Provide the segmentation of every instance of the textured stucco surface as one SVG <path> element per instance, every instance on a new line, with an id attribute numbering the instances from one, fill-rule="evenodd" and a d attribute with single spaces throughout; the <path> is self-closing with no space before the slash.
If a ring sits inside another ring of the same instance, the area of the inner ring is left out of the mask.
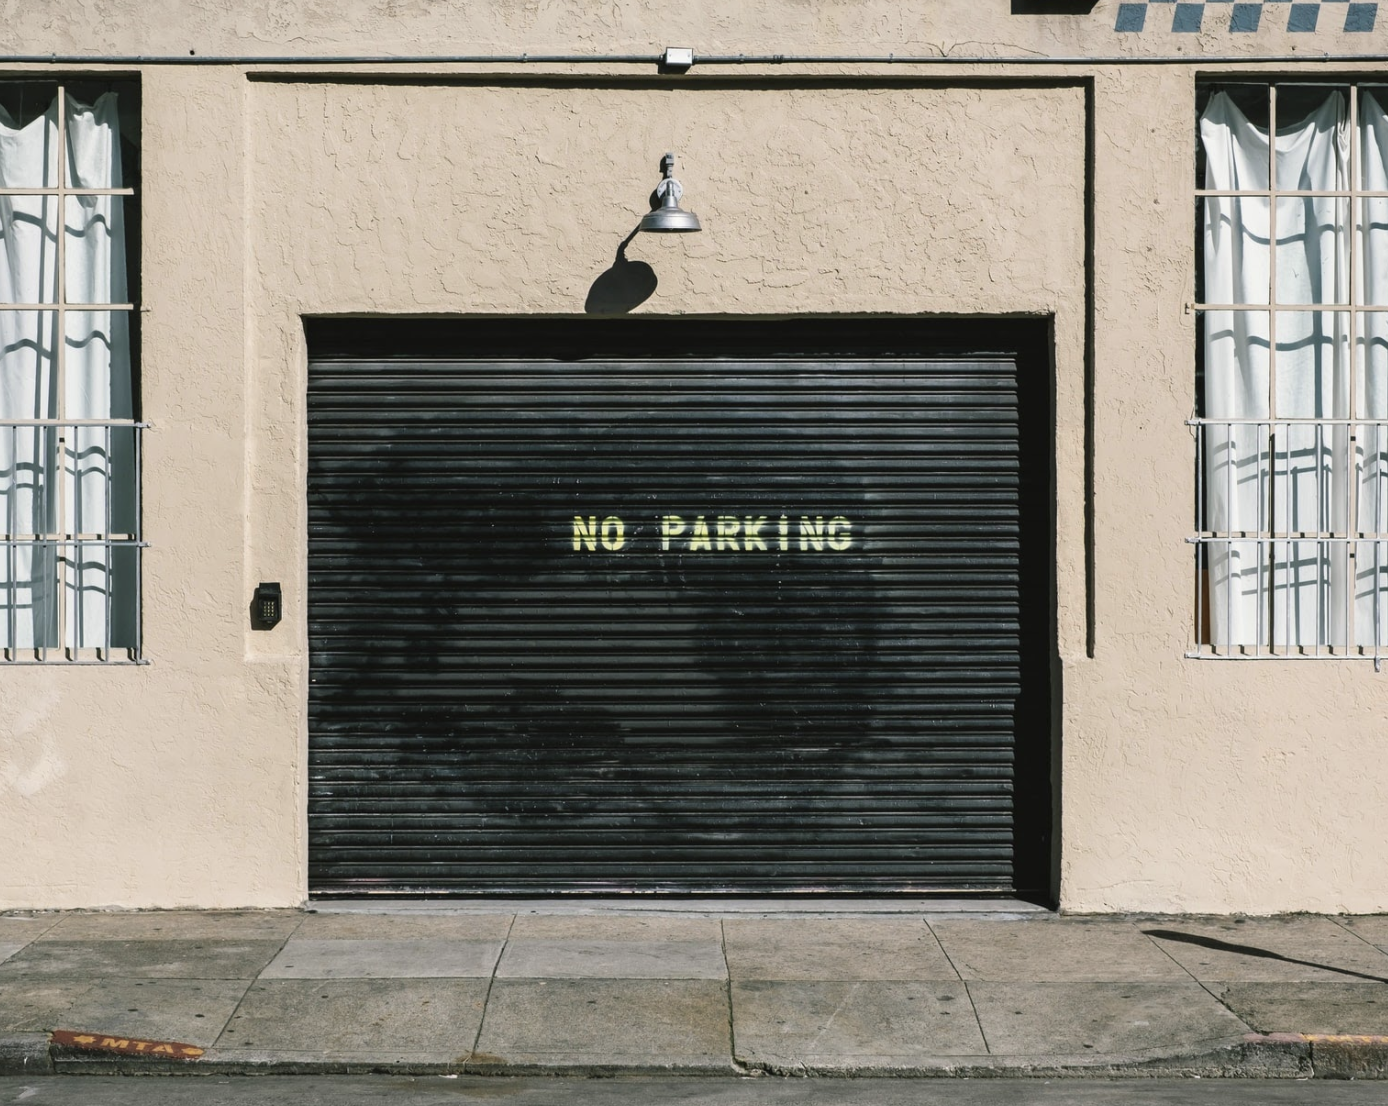
<path id="1" fill-rule="evenodd" d="M 1059 436 L 1069 456 L 1082 457 L 1084 95 L 1078 87 L 921 88 L 709 87 L 681 90 L 578 85 L 522 88 L 477 84 L 298 83 L 286 80 L 253 82 L 251 223 L 258 244 L 251 272 L 256 363 L 256 425 L 281 429 L 254 439 L 258 480 L 294 472 L 294 484 L 252 499 L 253 560 L 272 578 L 302 576 L 303 380 L 282 376 L 287 365 L 303 372 L 301 315 L 347 313 L 576 314 L 643 211 L 660 151 L 677 147 L 687 199 L 707 227 L 698 237 L 638 236 L 627 249 L 627 259 L 651 264 L 659 283 L 640 313 L 786 315 L 806 312 L 1054 314 L 1068 419 Z M 1082 644 L 1082 578 L 1067 579 L 1067 633 Z M 1082 518 L 1070 510 L 1060 539 L 1081 563 Z M 272 644 L 268 636 L 253 635 L 251 649 Z M 1081 499 L 1072 483 L 1066 502 Z"/>
<path id="2" fill-rule="evenodd" d="M 266 56 L 301 55 L 653 54 L 668 46 L 690 47 L 704 55 L 791 54 L 1020 57 L 1261 55 L 1269 52 L 1305 56 L 1374 50 L 1378 34 L 1345 33 L 1343 8 L 1322 15 L 1314 34 L 1289 32 L 1286 10 L 1266 13 L 1256 34 L 1229 33 L 1229 10 L 1213 3 L 1198 33 L 1173 33 L 1172 11 L 1159 5 L 1141 34 L 1115 32 L 1119 0 L 1097 0 L 1090 11 L 1065 11 L 1077 4 L 1003 0 L 920 0 L 914 4 L 884 0 L 780 0 L 752 5 L 742 0 L 692 0 L 683 4 L 625 0 L 599 5 L 580 0 L 244 0 L 77 0 L 65 4 L 4 0 L 0 6 L 11 54 Z"/>
<path id="3" fill-rule="evenodd" d="M 1101 69 L 1096 78 L 1095 283 L 1095 652 L 1092 660 L 1067 660 L 1065 675 L 1063 905 L 1073 910 L 1146 909 L 1261 913 L 1312 909 L 1330 912 L 1388 910 L 1388 863 L 1373 831 L 1388 807 L 1388 765 L 1380 755 L 1388 685 L 1366 661 L 1227 663 L 1182 660 L 1192 629 L 1191 556 L 1181 539 L 1194 517 L 1191 437 L 1183 422 L 1193 411 L 1194 318 L 1183 306 L 1194 297 L 1193 80 L 1187 71 Z M 1162 111 L 1129 112 L 1138 103 L 1162 105 Z"/>
<path id="4" fill-rule="evenodd" d="M 144 439 L 145 537 L 144 639 L 151 664 L 140 668 L 12 668 L 4 672 L 5 739 L 0 748 L 0 838 L 8 843 L 0 869 L 0 904 L 21 906 L 285 904 L 303 898 L 293 859 L 302 819 L 296 811 L 296 703 L 300 677 L 295 669 L 246 664 L 243 634 L 250 593 L 243 594 L 246 396 L 244 262 L 242 80 L 225 73 L 162 70 L 145 74 L 143 133 L 144 279 L 142 382 L 144 413 L 153 426 Z"/>
<path id="5" fill-rule="evenodd" d="M 677 149 L 687 202 L 707 227 L 696 237 L 637 237 L 626 256 L 650 263 L 660 283 L 640 313 L 780 316 L 804 313 L 1037 314 L 1055 317 L 1057 588 L 1061 707 L 1060 900 L 1066 910 L 1373 911 L 1388 909 L 1388 861 L 1370 833 L 1388 802 L 1388 763 L 1377 754 L 1388 687 L 1367 662 L 1227 664 L 1183 660 L 1191 629 L 1192 444 L 1184 421 L 1193 406 L 1193 66 L 1017 68 L 903 68 L 841 67 L 830 84 L 794 67 L 746 67 L 715 80 L 658 77 L 646 66 L 537 76 L 521 66 L 438 76 L 404 66 L 380 76 L 340 70 L 308 80 L 226 66 L 144 66 L 143 404 L 152 428 L 146 442 L 145 668 L 6 669 L 0 767 L 0 839 L 16 843 L 0 862 L 0 907 L 292 905 L 305 897 L 304 314 L 581 314 L 588 290 L 640 216 L 664 150 Z M 682 5 L 663 20 L 645 6 L 400 3 L 384 4 L 81 4 L 78 9 L 107 28 L 111 52 L 644 52 L 675 42 L 710 51 L 900 52 L 965 43 L 980 53 L 1287 50 L 1278 36 L 1113 36 L 1113 6 L 1102 0 L 1090 16 L 1012 17 L 1008 5 L 729 4 Z M 1094 572 L 1087 579 L 1085 541 L 1086 101 L 1093 96 Z M 26 51 L 78 51 L 91 43 L 69 11 L 0 3 Z M 261 578 L 286 582 L 287 620 L 272 634 L 247 630 L 249 592 Z M 1366 40 L 1315 36 L 1317 49 L 1367 48 Z"/>

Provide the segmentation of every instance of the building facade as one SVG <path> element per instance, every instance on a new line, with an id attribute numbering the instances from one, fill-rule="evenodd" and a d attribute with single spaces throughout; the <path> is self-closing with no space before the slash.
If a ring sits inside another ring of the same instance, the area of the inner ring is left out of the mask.
<path id="1" fill-rule="evenodd" d="M 1383 729 L 1388 513 L 1386 299 L 1388 16 L 1374 3 L 945 2 L 924 4 L 656 4 L 228 3 L 192 7 L 113 3 L 83 20 L 14 4 L 0 97 L 4 225 L 5 546 L 0 908 L 288 906 L 317 893 L 1020 893 L 1069 911 L 1388 911 L 1388 865 L 1374 833 L 1388 805 Z M 640 232 L 668 150 L 699 233 Z"/>

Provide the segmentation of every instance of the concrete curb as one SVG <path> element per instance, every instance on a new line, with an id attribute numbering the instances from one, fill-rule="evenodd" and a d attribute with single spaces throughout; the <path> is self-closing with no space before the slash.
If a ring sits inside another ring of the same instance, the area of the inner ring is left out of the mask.
<path id="1" fill-rule="evenodd" d="M 276 1057 L 242 1058 L 206 1058 L 188 1063 L 174 1064 L 125 1056 L 114 1056 L 104 1059 L 67 1057 L 56 1060 L 52 1073 L 60 1075 L 144 1075 L 197 1077 L 275 1075 L 352 1076 L 367 1075 L 424 1076 L 464 1074 L 462 1066 L 455 1061 L 439 1059 L 418 1060 L 410 1059 L 362 1060 L 328 1056 L 309 1058 Z"/>
<path id="2" fill-rule="evenodd" d="M 1310 1063 L 1315 1075 L 1322 1078 L 1378 1080 L 1388 1078 L 1388 1036 L 1311 1034 L 1273 1034 L 1261 1039 L 1275 1042 L 1282 1047 L 1305 1047 L 1309 1049 Z"/>
<path id="3" fill-rule="evenodd" d="M 357 1075 L 380 1074 L 421 1076 L 462 1075 L 497 1077 L 563 1077 L 588 1078 L 641 1077 L 680 1078 L 734 1077 L 745 1074 L 731 1063 L 681 1064 L 625 1063 L 606 1061 L 578 1064 L 562 1064 L 531 1061 L 508 1062 L 492 1057 L 476 1060 L 470 1056 L 457 1057 L 383 1054 L 370 1056 L 264 1052 L 233 1055 L 211 1051 L 198 1060 L 173 1063 L 126 1055 L 63 1052 L 54 1056 L 54 1074 L 190 1075 Z"/>
<path id="4" fill-rule="evenodd" d="M 1313 1076 L 1309 1045 L 1303 1041 L 1270 1041 L 1248 1038 L 1223 1040 L 1201 1050 L 1152 1050 L 1144 1053 L 1045 1057 L 1033 1056 L 941 1057 L 922 1063 L 871 1063 L 853 1064 L 802 1062 L 746 1062 L 742 1066 L 748 1073 L 787 1077 L 848 1078 L 991 1078 L 1094 1079 L 1178 1077 L 1224 1078 L 1301 1079 Z"/>
<path id="5" fill-rule="evenodd" d="M 511 1063 L 500 1057 L 384 1053 L 372 1055 L 266 1052 L 236 1055 L 211 1050 L 200 1059 L 173 1063 L 131 1055 L 80 1053 L 52 1045 L 45 1034 L 0 1035 L 0 1075 L 94 1074 L 201 1075 L 348 1075 L 381 1074 L 412 1075 L 551 1076 L 583 1078 L 626 1076 L 693 1077 L 742 1076 L 844 1078 L 1012 1078 L 1079 1079 L 1152 1078 L 1335 1079 L 1388 1080 L 1388 1037 L 1278 1033 L 1254 1034 L 1198 1051 L 1075 1057 L 942 1057 L 898 1063 L 880 1060 L 861 1063 L 764 1061 L 674 1065 L 596 1060 L 585 1063 L 551 1064 L 526 1061 Z"/>
<path id="6" fill-rule="evenodd" d="M 748 1074 L 730 1059 L 720 1062 L 677 1064 L 629 1063 L 596 1061 L 582 1064 L 562 1064 L 533 1060 L 510 1062 L 489 1056 L 484 1060 L 470 1058 L 462 1065 L 461 1072 L 469 1075 L 507 1077 L 573 1077 L 593 1078 L 638 1077 L 683 1078 L 737 1077 Z"/>
<path id="7" fill-rule="evenodd" d="M 53 1074 L 54 1068 L 47 1034 L 37 1033 L 0 1035 L 0 1076 L 21 1076 Z"/>

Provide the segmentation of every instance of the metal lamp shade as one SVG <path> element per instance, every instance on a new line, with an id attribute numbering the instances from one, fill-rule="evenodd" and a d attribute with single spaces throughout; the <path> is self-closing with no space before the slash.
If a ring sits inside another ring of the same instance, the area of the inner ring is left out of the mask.
<path id="1" fill-rule="evenodd" d="M 661 198 L 660 206 L 646 214 L 640 221 L 640 230 L 644 232 L 673 233 L 702 231 L 702 227 L 696 214 L 682 209 L 673 189 L 665 189 Z"/>

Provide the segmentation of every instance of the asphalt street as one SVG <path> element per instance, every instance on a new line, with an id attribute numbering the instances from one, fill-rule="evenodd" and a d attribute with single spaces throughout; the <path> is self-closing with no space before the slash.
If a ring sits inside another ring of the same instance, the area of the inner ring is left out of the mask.
<path id="1" fill-rule="evenodd" d="M 1073 1080 L 829 1079 L 552 1079 L 469 1077 L 400 1077 L 260 1076 L 194 1078 L 61 1076 L 38 1079 L 0 1078 L 0 1104 L 34 1106 L 336 1106 L 456 1106 L 467 1103 L 512 1106 L 1005 1106 L 1198 1106 L 1218 1103 L 1233 1106 L 1378 1106 L 1386 1100 L 1383 1083 L 1340 1081 L 1196 1079 Z"/>

